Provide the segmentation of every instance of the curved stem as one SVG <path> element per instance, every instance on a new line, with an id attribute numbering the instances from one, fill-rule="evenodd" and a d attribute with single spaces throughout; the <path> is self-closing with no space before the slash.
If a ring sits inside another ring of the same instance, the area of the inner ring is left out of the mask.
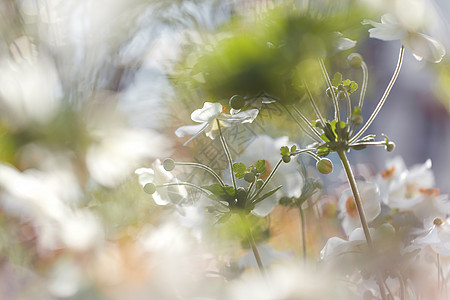
<path id="1" fill-rule="evenodd" d="M 305 264 L 306 262 L 307 255 L 306 238 L 306 232 L 304 216 L 304 212 L 301 204 L 298 204 L 299 211 L 301 220 L 301 227 L 302 245 L 302 250 L 303 260 Z"/>
<path id="2" fill-rule="evenodd" d="M 346 123 L 349 124 L 350 124 L 351 117 L 352 113 L 352 106 L 350 97 L 347 91 L 344 90 L 345 95 L 347 102 L 347 118 Z"/>
<path id="3" fill-rule="evenodd" d="M 377 115 L 381 109 L 387 98 L 399 74 L 401 67 L 403 59 L 404 49 L 404 48 L 403 44 L 400 50 L 397 66 L 391 79 L 383 95 L 372 114 L 368 120 L 355 136 L 354 136 L 348 141 L 351 143 L 361 136 L 368 128 L 374 120 Z"/>
<path id="4" fill-rule="evenodd" d="M 157 185 L 156 186 L 157 188 L 173 186 L 188 186 L 193 188 L 207 195 L 211 194 L 210 193 L 202 188 L 194 184 L 187 182 L 171 182 L 173 183 L 168 183 Z"/>
<path id="5" fill-rule="evenodd" d="M 220 177 L 214 170 L 207 166 L 199 163 L 185 162 L 175 162 L 175 165 L 186 166 L 190 166 L 199 168 L 204 170 L 211 174 L 220 184 L 221 186 L 225 186 L 225 184 L 223 180 Z"/>
<path id="6" fill-rule="evenodd" d="M 309 98 L 314 111 L 317 117 L 321 123 L 324 128 L 325 126 L 325 120 L 320 112 L 319 108 L 318 108 L 310 91 L 306 83 L 307 82 L 303 82 L 304 85 L 308 95 L 308 99 Z"/>
<path id="7" fill-rule="evenodd" d="M 322 141 L 317 137 L 312 134 L 304 128 L 298 120 L 294 116 L 285 105 L 284 107 L 290 116 L 296 123 L 304 133 L 310 137 L 310 138 L 319 143 Z"/>
<path id="8" fill-rule="evenodd" d="M 343 166 L 349 183 L 353 194 L 354 199 L 360 219 L 363 230 L 370 252 L 374 254 L 374 248 L 372 239 L 369 230 L 368 224 L 363 207 L 362 202 L 353 172 L 351 168 L 350 164 L 344 151 L 340 149 L 337 153 L 341 161 Z M 381 295 L 383 300 L 386 300 L 386 293 L 383 284 L 384 281 L 381 274 L 378 274 L 378 280 L 377 280 Z"/>
<path id="9" fill-rule="evenodd" d="M 319 64 L 321 68 L 324 78 L 332 96 L 335 112 L 335 117 L 333 118 L 339 122 L 340 122 L 340 115 L 338 101 L 336 94 L 333 87 L 331 83 L 331 81 L 325 66 L 323 59 L 319 59 Z"/>
<path id="10" fill-rule="evenodd" d="M 359 104 L 358 104 L 361 109 L 362 109 L 365 96 L 365 93 L 367 89 L 368 77 L 368 69 L 367 64 L 363 61 L 362 60 L 361 66 L 363 73 L 363 79 L 362 86 L 360 94 Z"/>
<path id="11" fill-rule="evenodd" d="M 221 128 L 220 121 L 216 119 L 216 123 L 217 122 L 220 139 L 230 167 L 231 178 L 232 180 L 233 186 L 235 190 L 237 189 L 235 175 L 233 171 L 233 163 L 230 151 L 229 150 L 225 140 L 223 136 Z"/>
<path id="12" fill-rule="evenodd" d="M 307 118 L 306 118 L 293 104 L 292 107 L 297 114 L 306 124 L 311 131 L 320 139 L 320 133 L 318 132 Z"/>

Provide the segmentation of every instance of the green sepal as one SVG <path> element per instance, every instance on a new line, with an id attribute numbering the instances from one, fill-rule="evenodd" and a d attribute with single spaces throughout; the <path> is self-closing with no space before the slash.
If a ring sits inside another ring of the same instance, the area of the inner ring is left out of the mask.
<path id="1" fill-rule="evenodd" d="M 282 146 L 280 149 L 281 156 L 288 155 L 290 154 L 289 149 L 290 148 L 286 146 Z"/>

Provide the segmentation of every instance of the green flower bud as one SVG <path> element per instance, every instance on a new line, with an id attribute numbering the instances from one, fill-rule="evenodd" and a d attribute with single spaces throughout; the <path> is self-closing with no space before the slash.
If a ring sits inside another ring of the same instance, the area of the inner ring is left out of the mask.
<path id="1" fill-rule="evenodd" d="M 360 68 L 363 60 L 361 55 L 357 53 L 352 53 L 348 56 L 347 61 L 348 63 L 351 68 L 355 68 L 356 69 Z"/>
<path id="2" fill-rule="evenodd" d="M 244 207 L 246 199 L 247 199 L 247 193 L 245 189 L 241 187 L 238 187 L 235 193 L 235 197 L 237 201 L 237 205 L 242 208 Z"/>
<path id="3" fill-rule="evenodd" d="M 389 152 L 392 152 L 393 151 L 395 147 L 395 143 L 391 141 L 390 141 L 385 145 L 385 149 Z"/>
<path id="4" fill-rule="evenodd" d="M 243 108 L 245 104 L 245 101 L 243 97 L 239 95 L 235 95 L 231 97 L 229 101 L 229 104 L 231 108 L 238 110 Z"/>
<path id="5" fill-rule="evenodd" d="M 340 100 L 346 99 L 346 96 L 344 91 L 339 91 L 337 94 L 337 98 Z"/>
<path id="6" fill-rule="evenodd" d="M 167 159 L 165 159 L 163 163 L 163 167 L 165 170 L 170 172 L 171 171 L 175 168 L 175 163 L 173 159 L 169 158 Z"/>
<path id="7" fill-rule="evenodd" d="M 291 161 L 291 157 L 288 155 L 284 155 L 282 158 L 283 162 L 285 163 L 289 163 Z"/>
<path id="8" fill-rule="evenodd" d="M 323 158 L 319 160 L 318 160 L 316 164 L 316 167 L 320 173 L 324 174 L 328 174 L 332 172 L 333 170 L 333 165 L 331 161 L 327 158 Z"/>
<path id="9" fill-rule="evenodd" d="M 255 178 L 255 173 L 251 172 L 249 172 L 244 175 L 244 180 L 248 182 L 249 183 L 250 183 L 254 182 Z"/>
<path id="10" fill-rule="evenodd" d="M 361 115 L 353 115 L 351 118 L 352 123 L 357 126 L 361 125 L 363 123 L 363 119 Z"/>
<path id="11" fill-rule="evenodd" d="M 156 192 L 156 186 L 152 183 L 147 183 L 144 187 L 144 192 L 149 193 L 147 194 L 152 194 Z"/>

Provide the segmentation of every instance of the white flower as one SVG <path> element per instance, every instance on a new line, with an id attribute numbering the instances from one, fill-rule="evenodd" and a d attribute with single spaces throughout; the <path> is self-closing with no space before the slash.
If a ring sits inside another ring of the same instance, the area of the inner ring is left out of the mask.
<path id="1" fill-rule="evenodd" d="M 279 199 L 284 196 L 293 197 L 299 197 L 304 183 L 303 178 L 299 172 L 294 161 L 287 164 L 283 163 L 278 169 L 265 189 L 266 192 L 279 186 L 282 185 L 282 188 L 272 195 L 256 205 L 252 213 L 258 216 L 265 216 L 269 214 L 278 203 Z M 283 146 L 290 145 L 287 137 L 281 137 L 274 139 L 266 135 L 259 135 L 247 146 L 245 150 L 235 161 L 243 163 L 248 166 L 254 164 L 259 160 L 266 160 L 266 173 L 261 176 L 265 180 L 281 158 L 280 149 Z M 229 179 L 229 167 L 222 178 Z M 247 183 L 243 180 L 238 180 L 238 184 L 246 185 Z"/>
<path id="2" fill-rule="evenodd" d="M 187 190 L 182 186 L 177 185 L 171 186 L 157 187 L 161 185 L 173 183 L 177 183 L 177 181 L 173 174 L 165 170 L 159 159 L 156 159 L 153 163 L 151 168 L 138 168 L 135 172 L 139 177 L 139 182 L 144 188 L 146 184 L 150 183 L 154 184 L 157 188 L 156 192 L 152 194 L 153 199 L 157 205 L 166 205 L 170 203 L 177 204 L 187 196 Z"/>
<path id="3" fill-rule="evenodd" d="M 444 47 L 441 43 L 429 36 L 412 30 L 408 25 L 402 22 L 399 18 L 392 14 L 386 14 L 381 17 L 381 23 L 376 22 L 369 20 L 363 20 L 364 25 L 370 24 L 375 28 L 369 29 L 370 37 L 386 41 L 400 40 L 405 48 L 411 51 L 416 59 L 420 61 L 424 58 L 429 61 L 437 63 L 441 61 L 446 52 Z"/>
<path id="4" fill-rule="evenodd" d="M 360 227 L 361 224 L 357 209 L 351 189 L 347 189 L 342 194 L 338 203 L 339 211 L 339 216 L 342 221 L 342 226 L 346 234 L 348 235 L 356 228 Z M 358 186 L 364 211 L 368 222 L 372 221 L 381 213 L 381 207 L 380 203 L 381 199 L 379 189 L 377 185 L 373 183 L 363 182 L 359 182 Z"/>
<path id="5" fill-rule="evenodd" d="M 357 228 L 349 234 L 348 241 L 338 237 L 331 237 L 327 242 L 324 247 L 320 252 L 320 258 L 323 260 L 327 260 L 339 257 L 344 254 L 348 254 L 352 255 L 356 252 L 360 252 L 362 249 L 367 247 L 367 242 L 362 228 Z M 370 234 L 373 235 L 374 231 L 373 229 L 369 229 Z"/>
<path id="6" fill-rule="evenodd" d="M 431 226 L 420 236 L 413 240 L 410 246 L 405 249 L 406 252 L 416 249 L 422 249 L 429 245 L 436 253 L 443 255 L 450 256 L 450 225 L 449 223 L 450 219 L 445 220 L 445 221 L 439 218 L 435 218 Z"/>
<path id="7" fill-rule="evenodd" d="M 259 111 L 255 109 L 244 111 L 234 114 L 223 114 L 224 108 L 220 103 L 205 102 L 203 108 L 195 110 L 191 115 L 191 118 L 194 122 L 201 123 L 197 125 L 190 125 L 179 127 L 174 133 L 179 137 L 183 137 L 186 135 L 194 135 L 183 145 L 185 145 L 198 136 L 203 132 L 210 138 L 213 139 L 217 136 L 218 126 L 216 120 L 217 119 L 222 127 L 227 127 L 234 124 L 245 123 L 251 123 L 256 117 Z"/>

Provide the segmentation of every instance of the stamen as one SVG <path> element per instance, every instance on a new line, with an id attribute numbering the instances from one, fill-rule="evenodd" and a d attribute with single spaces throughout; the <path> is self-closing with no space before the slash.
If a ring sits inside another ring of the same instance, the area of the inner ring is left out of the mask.
<path id="1" fill-rule="evenodd" d="M 356 216 L 358 212 L 357 213 L 357 208 L 353 197 L 349 197 L 346 201 L 346 212 L 347 212 L 349 216 L 354 217 Z"/>
<path id="2" fill-rule="evenodd" d="M 395 171 L 395 166 L 394 166 L 389 169 L 385 170 L 381 173 L 382 178 L 387 179 L 391 177 Z"/>
<path id="3" fill-rule="evenodd" d="M 437 188 L 432 188 L 426 189 L 424 188 L 420 188 L 419 191 L 421 193 L 428 196 L 439 196 L 440 194 L 440 190 Z"/>

